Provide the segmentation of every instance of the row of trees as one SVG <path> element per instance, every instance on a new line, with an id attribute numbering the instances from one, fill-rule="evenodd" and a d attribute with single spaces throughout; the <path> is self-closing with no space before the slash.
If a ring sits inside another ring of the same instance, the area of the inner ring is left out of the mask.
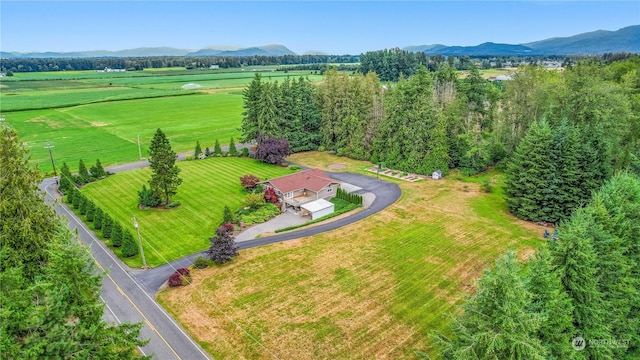
<path id="1" fill-rule="evenodd" d="M 245 143 L 273 137 L 288 140 L 289 146 L 292 152 L 297 152 L 317 149 L 320 144 L 319 128 L 320 124 L 320 115 L 318 106 L 314 100 L 315 88 L 309 80 L 301 77 L 296 82 L 287 78 L 281 84 L 277 82 L 263 82 L 260 73 L 256 73 L 253 80 L 243 92 L 244 104 L 243 118 L 241 127 L 242 133 L 241 141 Z"/>
<path id="2" fill-rule="evenodd" d="M 247 157 L 250 155 L 248 148 L 244 147 L 239 151 L 238 150 L 235 143 L 234 138 L 231 138 L 226 152 L 223 151 L 218 139 L 215 139 L 214 148 L 212 152 L 208 146 L 203 151 L 199 141 L 196 142 L 193 158 L 196 159 L 204 159 L 213 156 L 217 157 L 226 156 L 238 157 L 236 156 Z"/>
<path id="3" fill-rule="evenodd" d="M 88 169 L 81 158 L 78 165 L 78 174 L 73 175 L 65 161 L 60 171 L 59 189 L 63 192 L 74 185 L 81 186 L 90 182 L 102 179 L 108 176 L 108 174 L 104 169 L 99 159 L 96 159 L 96 163 Z"/>
<path id="4" fill-rule="evenodd" d="M 212 65 L 217 65 L 221 68 L 239 68 L 243 66 L 272 65 L 315 64 L 358 63 L 358 56 L 350 55 L 286 55 L 282 56 L 167 56 L 133 57 L 51 58 L 0 58 L 0 71 L 25 72 L 60 71 L 83 70 L 100 70 L 105 68 L 135 70 L 139 70 L 155 68 L 182 67 L 190 69 L 199 68 L 208 68 Z"/>
<path id="5" fill-rule="evenodd" d="M 141 324 L 109 324 L 102 320 L 104 305 L 99 298 L 101 283 L 99 272 L 89 257 L 87 251 L 75 242 L 70 231 L 45 202 L 39 189 L 40 175 L 38 170 L 29 167 L 28 151 L 21 143 L 16 132 L 8 127 L 0 127 L 0 134 L 0 238 L 0 302 L 2 309 L 0 316 L 0 357 L 4 359 L 67 358 L 116 358 L 137 359 L 146 358 L 137 351 L 137 346 L 144 346 L 146 342 L 139 339 Z"/>
<path id="6" fill-rule="evenodd" d="M 462 307 L 463 313 L 452 322 L 450 335 L 437 334 L 435 338 L 445 359 L 490 358 L 507 359 L 631 359 L 640 357 L 640 247 L 638 241 L 640 237 L 640 180 L 631 174 L 621 173 L 610 180 L 591 199 L 587 206 L 578 210 L 560 226 L 558 239 L 539 250 L 535 257 L 524 267 L 514 254 L 508 254 L 497 260 L 493 269 L 487 270 L 477 284 L 477 291 Z"/>
<path id="7" fill-rule="evenodd" d="M 79 212 L 81 216 L 84 216 L 86 221 L 93 224 L 93 230 L 101 230 L 102 236 L 106 239 L 110 239 L 111 245 L 116 248 L 120 248 L 121 253 L 123 257 L 129 257 L 137 255 L 139 251 L 138 246 L 131 232 L 98 206 L 75 187 L 72 187 L 64 192 L 66 202 Z"/>

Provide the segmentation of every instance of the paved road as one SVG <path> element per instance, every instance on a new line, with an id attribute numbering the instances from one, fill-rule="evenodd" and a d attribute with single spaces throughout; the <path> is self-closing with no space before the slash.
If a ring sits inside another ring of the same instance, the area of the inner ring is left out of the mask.
<path id="1" fill-rule="evenodd" d="M 107 274 L 103 277 L 101 298 L 106 304 L 104 318 L 108 321 L 118 323 L 122 321 L 133 323 L 140 322 L 144 323 L 141 333 L 141 338 L 150 339 L 150 343 L 140 349 L 145 355 L 154 354 L 154 358 L 163 360 L 178 359 L 190 360 L 195 359 L 211 359 L 200 346 L 194 342 L 163 308 L 154 300 L 154 294 L 144 290 L 142 286 L 131 274 L 137 271 L 126 268 L 113 254 L 63 203 L 53 201 L 58 198 L 58 193 L 52 179 L 46 179 L 40 187 L 46 192 L 45 201 L 54 207 L 55 212 L 69 219 L 69 229 L 78 234 L 78 238 L 82 245 L 90 249 L 91 255 L 100 269 L 107 270 Z"/>
<path id="2" fill-rule="evenodd" d="M 375 194 L 375 200 L 368 208 L 347 217 L 336 220 L 332 222 L 292 232 L 261 238 L 239 242 L 238 249 L 245 249 L 309 236 L 336 229 L 356 222 L 384 209 L 395 202 L 401 195 L 400 189 L 397 185 L 364 175 L 347 173 L 334 173 L 326 172 L 329 176 L 337 180 L 349 183 L 362 188 L 359 192 L 371 192 Z M 154 294 L 158 289 L 177 268 L 191 266 L 196 257 L 203 253 L 197 253 L 144 272 L 139 272 L 134 275 L 149 294 Z"/>
<path id="3" fill-rule="evenodd" d="M 140 349 L 145 354 L 154 354 L 156 359 L 207 359 L 211 358 L 184 331 L 175 321 L 155 300 L 155 293 L 171 274 L 178 268 L 191 266 L 195 258 L 202 253 L 197 253 L 150 270 L 131 269 L 124 265 L 64 204 L 54 202 L 59 196 L 52 179 L 46 179 L 41 186 L 46 193 L 46 201 L 54 206 L 55 211 L 68 219 L 70 229 L 77 232 L 80 242 L 89 248 L 92 256 L 100 268 L 108 271 L 103 280 L 102 299 L 106 305 L 104 319 L 118 323 L 122 322 L 144 322 L 140 337 L 150 340 L 149 344 Z M 395 202 L 401 195 L 400 188 L 395 184 L 359 174 L 339 173 L 326 173 L 333 178 L 363 188 L 357 192 L 370 192 L 375 194 L 375 199 L 371 206 L 350 216 L 325 224 L 284 234 L 244 241 L 238 244 L 239 249 L 243 249 L 310 236 L 342 227 L 360 220 L 382 210 Z M 108 171 L 114 173 L 148 166 L 147 160 L 133 163 L 109 167 Z M 185 158 L 182 153 L 179 159 Z"/>

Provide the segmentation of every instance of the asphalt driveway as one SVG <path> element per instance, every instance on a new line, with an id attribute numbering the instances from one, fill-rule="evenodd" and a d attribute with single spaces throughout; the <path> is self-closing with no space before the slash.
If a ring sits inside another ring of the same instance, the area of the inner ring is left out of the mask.
<path id="1" fill-rule="evenodd" d="M 308 228 L 281 234 L 238 242 L 238 249 L 245 249 L 314 235 L 339 228 L 353 223 L 372 215 L 386 208 L 399 199 L 401 191 L 398 185 L 365 175 L 348 173 L 338 173 L 326 172 L 331 178 L 361 188 L 355 193 L 373 193 L 368 198 L 373 200 L 370 206 L 361 211 L 340 219 L 327 223 Z M 190 266 L 198 255 L 203 255 L 202 251 L 150 270 L 132 272 L 133 276 L 139 281 L 150 294 L 154 294 L 167 279 L 177 268 Z"/>

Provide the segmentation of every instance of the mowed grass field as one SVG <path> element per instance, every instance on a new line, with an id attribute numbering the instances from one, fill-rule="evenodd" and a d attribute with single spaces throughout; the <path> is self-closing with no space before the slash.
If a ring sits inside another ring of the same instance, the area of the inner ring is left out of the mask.
<path id="1" fill-rule="evenodd" d="M 223 145 L 228 144 L 231 137 L 238 141 L 242 115 L 242 88 L 252 80 L 254 66 L 243 70 L 239 69 L 218 71 L 174 69 L 158 69 L 117 73 L 98 73 L 94 71 L 80 71 L 36 73 L 16 73 L 14 77 L 4 78 L 0 81 L 0 110 L 7 124 L 17 130 L 22 140 L 30 149 L 33 164 L 37 164 L 42 172 L 51 175 L 52 167 L 48 151 L 45 146 L 51 145 L 54 159 L 58 169 L 65 161 L 74 171 L 80 159 L 93 164 L 98 157 L 105 166 L 131 162 L 139 159 L 137 139 L 140 135 L 142 156 L 146 157 L 151 137 L 157 128 L 161 128 L 172 142 L 173 149 L 178 152 L 193 151 L 197 140 L 204 147 L 213 147 L 216 139 Z M 288 75 L 292 78 L 309 75 L 311 80 L 319 80 L 321 76 L 303 72 L 273 72 L 273 67 L 254 67 L 258 71 L 263 71 L 263 81 L 283 81 Z M 192 82 L 201 85 L 200 90 L 183 90 L 180 86 Z"/>
<path id="2" fill-rule="evenodd" d="M 16 128 L 23 142 L 26 142 L 31 152 L 32 162 L 37 164 L 41 171 L 50 173 L 52 169 L 48 151 L 45 147 L 49 142 L 54 146 L 52 150 L 58 168 L 65 162 L 73 169 L 77 169 L 79 158 L 92 165 L 98 157 L 104 166 L 137 161 L 139 157 L 137 137 L 140 136 L 142 156 L 146 158 L 151 139 L 157 128 L 161 128 L 170 140 L 173 150 L 177 152 L 193 151 L 197 140 L 204 147 L 208 146 L 212 148 L 217 138 L 223 144 L 228 144 L 231 136 L 238 140 L 242 108 L 242 96 L 237 94 L 222 93 L 109 102 L 55 109 L 15 112 L 5 115 L 11 126 Z"/>
<path id="3" fill-rule="evenodd" d="M 154 267 L 208 248 L 210 244 L 208 240 L 222 221 L 223 209 L 225 205 L 234 211 L 239 207 L 245 195 L 239 179 L 244 174 L 254 174 L 262 180 L 294 172 L 285 168 L 265 164 L 252 159 L 230 158 L 210 158 L 212 159 L 179 162 L 180 176 L 183 180 L 173 200 L 182 202 L 180 206 L 173 209 L 159 210 L 155 209 L 143 210 L 138 209 L 137 192 L 148 183 L 151 173 L 149 168 L 134 170 L 116 174 L 105 179 L 85 186 L 80 190 L 125 227 L 135 234 L 132 218 L 134 214 L 139 224 L 147 263 Z M 142 265 L 141 256 L 123 259 L 129 266 L 138 267 Z M 119 250 L 114 251 L 119 255 Z"/>
<path id="4" fill-rule="evenodd" d="M 428 335 L 437 330 L 446 331 L 452 312 L 465 296 L 473 291 L 475 282 L 485 268 L 507 249 L 515 250 L 524 259 L 542 242 L 542 228 L 520 221 L 508 214 L 500 189 L 500 174 L 492 177 L 497 190 L 489 194 L 479 192 L 479 183 L 447 179 L 439 181 L 428 180 L 412 183 L 397 181 L 402 190 L 402 198 L 388 209 L 352 225 L 312 237 L 242 251 L 232 263 L 192 272 L 192 285 L 161 291 L 156 298 L 213 357 L 239 359 L 416 359 L 414 349 L 436 354 Z M 332 163 L 341 163 L 355 169 L 364 168 L 367 164 L 334 157 Z M 318 158 L 310 152 L 311 163 L 327 161 L 324 155 Z M 297 161 L 304 164 L 302 156 Z"/>

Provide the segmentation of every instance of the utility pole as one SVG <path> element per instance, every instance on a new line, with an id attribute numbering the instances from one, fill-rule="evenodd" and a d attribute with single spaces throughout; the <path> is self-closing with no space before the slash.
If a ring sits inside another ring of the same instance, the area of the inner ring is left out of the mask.
<path id="1" fill-rule="evenodd" d="M 140 138 L 140 137 L 138 133 L 137 138 L 139 153 L 139 160 L 142 161 L 141 149 Z"/>
<path id="2" fill-rule="evenodd" d="M 143 249 L 141 241 L 140 233 L 139 229 L 139 225 L 136 219 L 135 215 L 133 215 L 134 228 L 135 227 L 136 228 L 139 246 L 140 251 L 143 263 L 143 269 L 149 269 L 148 265 L 147 265 Z"/>
<path id="3" fill-rule="evenodd" d="M 51 149 L 55 146 L 52 146 L 48 141 L 46 146 L 44 148 L 49 150 L 50 157 L 53 169 L 54 175 L 55 176 L 57 176 L 57 174 L 55 165 L 54 160 L 52 155 L 52 151 Z"/>

